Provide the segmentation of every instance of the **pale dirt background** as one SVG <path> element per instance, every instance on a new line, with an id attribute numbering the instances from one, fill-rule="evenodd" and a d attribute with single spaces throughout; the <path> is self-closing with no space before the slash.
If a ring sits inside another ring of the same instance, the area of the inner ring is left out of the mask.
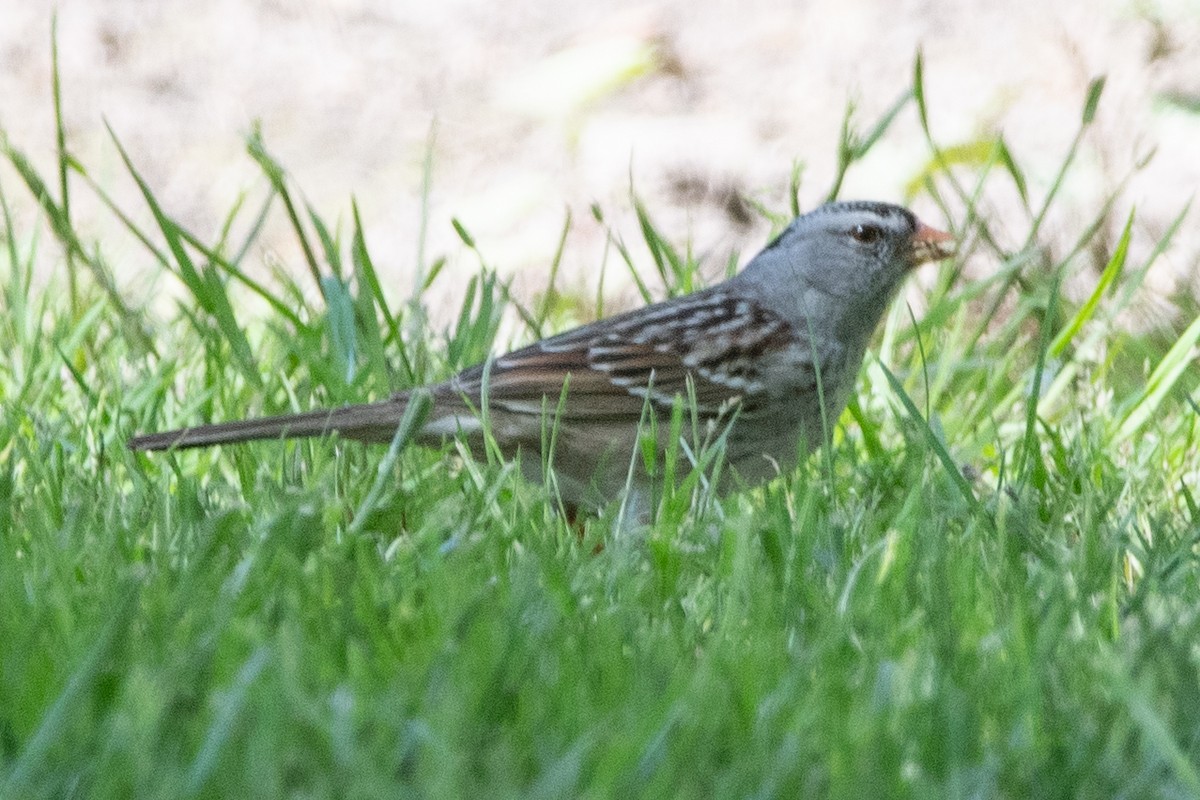
<path id="1" fill-rule="evenodd" d="M 382 0 L 62 0 L 56 5 L 68 145 L 92 174 L 149 228 L 149 217 L 103 129 L 107 118 L 168 210 L 210 241 L 240 192 L 260 203 L 265 183 L 243 147 L 254 120 L 308 202 L 346 229 L 351 196 L 359 202 L 371 250 L 396 299 L 407 296 L 417 265 L 422 166 L 432 145 L 433 175 L 426 262 L 445 254 L 450 268 L 433 293 L 434 301 L 456 303 L 478 260 L 461 246 L 448 221 L 455 216 L 474 234 L 485 257 L 528 298 L 541 287 L 568 208 L 575 216 L 560 279 L 562 289 L 590 292 L 604 257 L 605 235 L 588 210 L 595 201 L 645 264 L 631 212 L 631 182 L 672 241 L 692 244 L 715 275 L 735 249 L 745 258 L 766 240 L 767 225 L 730 212 L 730 197 L 744 196 L 782 211 L 792 162 L 804 162 L 801 201 L 814 206 L 829 189 L 842 110 L 853 99 L 863 124 L 871 123 L 909 85 L 914 53 L 922 47 L 932 128 L 947 146 L 1002 130 L 1040 199 L 1076 130 L 1087 82 L 1100 73 L 1110 76 L 1098 118 L 1051 227 L 1063 248 L 1100 206 L 1102 196 L 1151 152 L 1155 157 L 1131 178 L 1109 226 L 1118 230 L 1131 206 L 1139 209 L 1134 255 L 1144 254 L 1200 185 L 1200 0 L 1053 0 L 1038 3 L 973 0 L 835 1 L 529 0 L 386 3 Z M 50 3 L 0 0 L 0 128 L 52 179 L 54 146 L 50 82 Z M 928 156 L 911 107 L 867 161 L 852 171 L 842 196 L 897 200 Z M 152 302 L 177 290 L 169 275 L 146 279 L 145 255 L 76 183 L 73 201 L 79 226 L 100 242 L 131 302 Z M 1181 286 L 1198 293 L 1195 212 L 1149 283 L 1164 296 Z M 251 264 L 305 270 L 281 215 L 277 214 Z M 37 214 L 11 169 L 0 164 L 0 183 L 27 237 Z M 1011 197 L 991 197 L 1001 238 L 1026 230 Z M 41 268 L 57 268 L 58 247 L 43 234 Z M 926 197 L 912 206 L 942 224 Z M 610 254 L 610 279 L 624 272 Z"/>

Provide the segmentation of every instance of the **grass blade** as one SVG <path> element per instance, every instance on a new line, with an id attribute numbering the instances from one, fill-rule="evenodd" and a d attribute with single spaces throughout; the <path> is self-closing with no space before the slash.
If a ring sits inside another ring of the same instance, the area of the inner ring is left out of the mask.
<path id="1" fill-rule="evenodd" d="M 1059 333 L 1051 344 L 1049 350 L 1051 357 L 1060 357 L 1086 323 L 1093 317 L 1106 290 L 1116 285 L 1126 261 L 1135 213 L 1131 210 L 1116 247 L 1092 293 L 1076 312 L 1071 320 Z"/>
<path id="2" fill-rule="evenodd" d="M 247 151 L 260 166 L 274 189 L 284 203 L 286 213 L 295 232 L 311 275 L 316 285 L 320 285 L 321 275 L 313 250 L 286 185 L 285 173 L 282 167 L 267 151 L 260 129 L 256 126 L 247 140 Z"/>
<path id="3" fill-rule="evenodd" d="M 106 122 L 106 127 L 128 171 L 138 186 L 171 252 L 180 276 L 198 303 L 216 321 L 218 328 L 231 348 L 234 361 L 252 385 L 261 386 L 262 382 L 246 335 L 237 321 L 225 286 L 212 269 L 211 264 L 205 267 L 203 273 L 198 270 L 187 252 L 180 227 L 165 213 L 148 185 L 136 168 L 112 128 Z"/>
<path id="4" fill-rule="evenodd" d="M 109 270 L 99 255 L 89 255 L 72 227 L 66 214 L 53 200 L 47 186 L 25 156 L 9 144 L 6 138 L 0 135 L 0 149 L 13 165 L 47 218 L 55 235 L 67 252 L 72 253 L 88 267 L 94 279 L 120 317 L 125 332 L 142 352 L 156 352 L 154 341 L 144 326 L 142 317 L 129 307 L 117 288 Z"/>
<path id="5" fill-rule="evenodd" d="M 1200 340 L 1200 316 L 1198 316 L 1180 336 L 1150 375 L 1145 384 L 1122 418 L 1113 438 L 1114 443 L 1122 443 L 1139 431 L 1157 412 L 1166 396 L 1174 389 L 1186 370 L 1196 371 L 1196 356 L 1194 350 Z"/>
<path id="6" fill-rule="evenodd" d="M 877 361 L 893 390 L 899 399 L 913 422 L 924 432 L 927 443 L 937 457 L 949 477 L 977 518 L 984 522 L 990 529 L 995 530 L 995 522 L 983 507 L 944 444 L 921 414 L 901 383 L 891 370 L 881 362 Z"/>
<path id="7" fill-rule="evenodd" d="M 59 64 L 58 39 L 58 17 L 56 8 L 51 17 L 51 60 L 52 94 L 55 124 L 55 138 L 59 183 L 59 202 L 64 223 L 71 228 L 70 195 L 68 177 L 70 158 L 66 148 L 65 126 L 63 121 L 61 79 Z M 66 254 L 67 260 L 66 265 L 69 297 L 72 309 L 77 311 L 79 300 L 73 250 L 68 249 Z"/>

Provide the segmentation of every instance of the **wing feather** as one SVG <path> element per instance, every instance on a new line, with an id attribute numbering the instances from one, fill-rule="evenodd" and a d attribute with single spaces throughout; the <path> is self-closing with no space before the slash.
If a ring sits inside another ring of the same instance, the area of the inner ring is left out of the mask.
<path id="1" fill-rule="evenodd" d="M 637 422 L 647 401 L 657 410 L 668 410 L 678 397 L 694 396 L 699 415 L 716 418 L 738 405 L 749 411 L 765 399 L 765 384 L 760 375 L 764 351 L 790 349 L 796 340 L 793 328 L 777 314 L 752 301 L 721 290 L 709 290 L 593 323 L 513 352 L 463 372 L 441 388 L 478 403 L 486 382 L 489 406 L 517 413 L 540 414 L 545 407 L 554 408 L 567 382 L 567 398 L 562 419 L 576 422 Z"/>

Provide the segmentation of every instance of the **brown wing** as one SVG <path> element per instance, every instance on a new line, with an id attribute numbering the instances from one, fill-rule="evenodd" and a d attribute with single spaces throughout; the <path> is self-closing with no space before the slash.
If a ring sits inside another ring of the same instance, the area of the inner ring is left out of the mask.
<path id="1" fill-rule="evenodd" d="M 702 417 L 718 417 L 734 407 L 753 408 L 764 399 L 764 384 L 758 372 L 764 351 L 789 348 L 795 339 L 791 327 L 777 315 L 748 300 L 717 290 L 710 290 L 606 319 L 537 343 L 461 373 L 445 385 L 445 389 L 478 401 L 486 381 L 489 405 L 516 413 L 541 414 L 545 403 L 554 408 L 567 380 L 567 402 L 562 419 L 584 422 L 638 421 L 647 400 L 658 410 L 669 409 L 677 397 L 687 398 L 694 392 L 697 411 Z"/>

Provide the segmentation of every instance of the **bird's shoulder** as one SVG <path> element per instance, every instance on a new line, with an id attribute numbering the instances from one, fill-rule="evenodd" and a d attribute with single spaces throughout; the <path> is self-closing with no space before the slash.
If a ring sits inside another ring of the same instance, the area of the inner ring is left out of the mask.
<path id="1" fill-rule="evenodd" d="M 793 325 L 756 298 L 726 284 L 668 299 L 590 323 L 546 339 L 510 354 L 504 358 L 515 358 L 534 351 L 553 353 L 588 350 L 601 357 L 611 353 L 611 348 L 647 348 L 699 358 L 716 349 L 745 347 L 771 340 L 780 342 L 793 335 Z"/>
<path id="2" fill-rule="evenodd" d="M 778 356 L 798 349 L 793 325 L 759 301 L 724 284 L 606 318 L 542 340 L 462 372 L 442 386 L 449 393 L 477 398 L 486 384 L 491 402 L 522 409 L 540 407 L 544 397 L 557 396 L 566 382 L 576 407 L 584 397 L 593 397 L 601 409 L 636 415 L 647 398 L 657 405 L 670 405 L 676 396 L 693 396 L 705 407 L 715 411 L 733 402 L 741 403 L 765 392 L 771 376 L 762 371 L 779 365 Z"/>

